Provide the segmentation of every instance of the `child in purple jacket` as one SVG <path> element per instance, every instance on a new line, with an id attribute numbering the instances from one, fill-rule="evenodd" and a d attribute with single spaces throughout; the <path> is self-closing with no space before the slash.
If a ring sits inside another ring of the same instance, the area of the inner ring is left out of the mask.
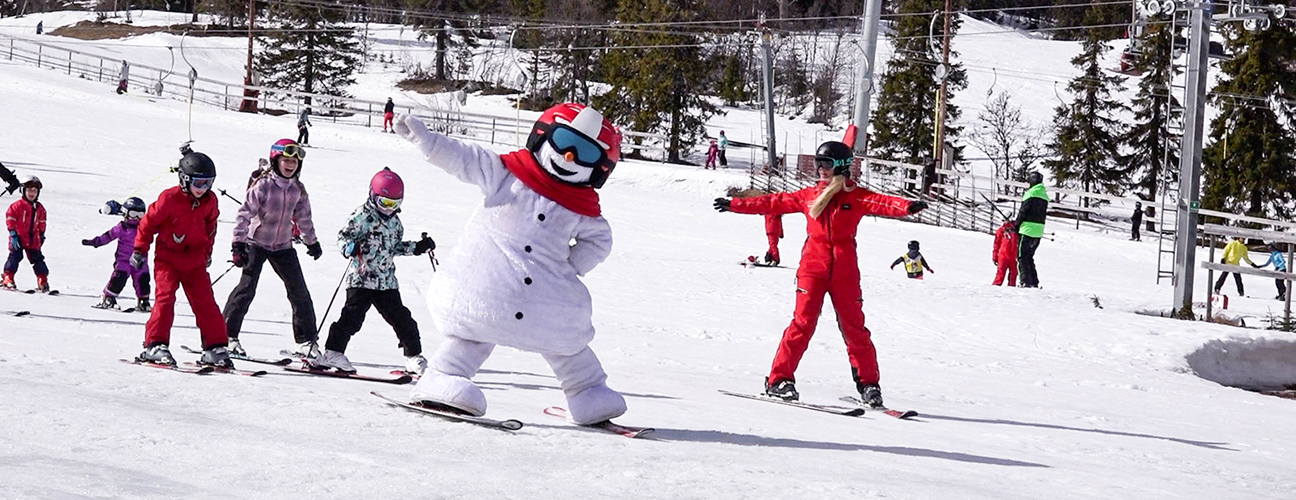
<path id="1" fill-rule="evenodd" d="M 118 309 L 116 299 L 123 289 L 128 277 L 132 279 L 138 303 L 135 311 L 148 312 L 152 309 L 149 299 L 150 291 L 150 274 L 147 260 L 139 267 L 131 266 L 130 259 L 134 246 L 138 225 L 147 208 L 143 200 L 137 197 L 131 197 L 123 204 L 119 204 L 115 201 L 109 201 L 100 212 L 110 215 L 122 215 L 124 220 L 97 238 L 81 240 L 83 245 L 99 248 L 115 240 L 118 242 L 115 257 L 114 270 L 104 290 L 102 302 L 92 307 L 103 309 Z"/>

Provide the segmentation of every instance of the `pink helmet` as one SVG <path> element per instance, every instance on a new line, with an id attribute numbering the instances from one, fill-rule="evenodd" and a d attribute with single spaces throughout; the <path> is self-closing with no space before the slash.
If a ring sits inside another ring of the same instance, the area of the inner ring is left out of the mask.
<path id="1" fill-rule="evenodd" d="M 585 158 L 580 147 L 564 143 L 555 145 L 555 149 L 562 150 L 570 148 L 577 153 L 578 162 L 594 169 L 588 181 L 577 184 L 600 188 L 615 167 L 620 155 L 621 133 L 611 122 L 596 110 L 580 103 L 562 103 L 554 106 L 545 111 L 535 123 L 527 143 L 528 149 L 534 153 L 538 153 L 547 140 L 553 142 L 555 129 L 562 128 L 572 130 L 595 144 L 602 154 L 594 158 Z"/>
<path id="2" fill-rule="evenodd" d="M 305 151 L 297 142 L 291 139 L 284 138 L 279 140 L 272 146 L 269 158 L 271 166 L 275 168 L 277 173 L 279 158 L 285 156 L 298 159 L 299 165 L 298 170 L 294 173 L 294 177 L 300 176 L 302 162 L 304 164 Z"/>
<path id="3" fill-rule="evenodd" d="M 385 166 L 384 169 L 373 176 L 370 183 L 370 200 L 379 211 L 388 214 L 395 212 L 403 198 L 404 192 L 404 184 L 400 176 Z M 380 198 L 395 200 L 395 204 L 385 203 Z"/>

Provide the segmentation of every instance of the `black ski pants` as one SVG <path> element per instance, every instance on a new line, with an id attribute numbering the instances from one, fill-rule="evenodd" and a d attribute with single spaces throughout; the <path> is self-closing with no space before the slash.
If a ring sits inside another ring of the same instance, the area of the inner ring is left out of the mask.
<path id="1" fill-rule="evenodd" d="M 255 246 L 248 246 L 249 261 L 242 271 L 241 279 L 229 296 L 223 312 L 230 338 L 237 339 L 245 316 L 252 301 L 255 297 L 257 287 L 263 266 L 268 261 L 275 272 L 283 281 L 292 310 L 292 319 L 294 339 L 296 343 L 316 341 L 318 336 L 315 314 L 311 297 L 305 281 L 295 249 L 291 248 L 272 252 Z"/>
<path id="2" fill-rule="evenodd" d="M 308 127 L 304 126 L 299 126 L 299 135 L 297 143 L 301 145 L 307 145 L 309 142 L 309 136 Z"/>
<path id="3" fill-rule="evenodd" d="M 1039 283 L 1034 258 L 1037 249 L 1041 239 L 1024 235 L 1020 235 L 1020 239 L 1018 261 L 1018 270 L 1022 287 L 1033 288 L 1038 287 Z"/>
<path id="4" fill-rule="evenodd" d="M 331 325 L 325 349 L 344 353 L 350 339 L 361 327 L 367 313 L 371 306 L 376 309 L 383 318 L 394 329 L 405 356 L 412 357 L 422 353 L 420 336 L 417 323 L 412 317 L 408 308 L 403 305 L 399 289 L 377 290 L 362 288 L 347 288 L 346 301 L 341 310 L 339 319 Z"/>
<path id="5" fill-rule="evenodd" d="M 1214 290 L 1217 294 L 1220 292 L 1228 275 L 1233 274 L 1234 279 L 1239 296 L 1245 296 L 1241 274 L 1235 273 L 1222 272 L 1214 285 Z M 1220 263 L 1225 263 L 1222 259 Z"/>

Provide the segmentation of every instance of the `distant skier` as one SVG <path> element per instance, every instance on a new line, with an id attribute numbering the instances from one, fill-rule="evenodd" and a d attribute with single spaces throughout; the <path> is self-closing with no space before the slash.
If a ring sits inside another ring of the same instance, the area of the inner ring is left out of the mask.
<path id="1" fill-rule="evenodd" d="M 854 380 L 863 400 L 872 407 L 883 406 L 876 352 L 863 314 L 856 237 L 858 225 L 865 215 L 900 217 L 926 209 L 926 203 L 876 193 L 859 187 L 848 178 L 854 155 L 849 146 L 836 140 L 820 144 L 814 157 L 821 181 L 816 185 L 789 193 L 777 193 L 746 199 L 715 199 L 714 206 L 718 211 L 751 214 L 774 214 L 805 213 L 807 217 L 807 238 L 797 273 L 796 306 L 793 320 L 785 330 L 766 381 L 766 395 L 787 400 L 799 399 L 795 386 L 795 371 L 808 346 L 819 318 L 825 293 L 831 297 L 846 346 Z"/>
<path id="2" fill-rule="evenodd" d="M 545 110 L 533 126 L 525 149 L 503 155 L 429 131 L 420 120 L 408 115 L 396 121 L 396 132 L 419 147 L 426 160 L 461 180 L 478 186 L 485 196 L 455 248 L 456 261 L 436 276 L 429 288 L 428 306 L 444 339 L 410 398 L 442 404 L 479 416 L 487 410 L 485 394 L 471 380 L 497 344 L 543 355 L 563 389 L 572 421 L 585 426 L 614 418 L 628 410 L 623 396 L 606 385 L 607 376 L 589 344 L 594 335 L 591 295 L 580 278 L 605 260 L 611 252 L 612 231 L 602 215 L 598 192 L 619 161 L 621 138 L 619 130 L 596 109 L 580 104 L 562 103 Z"/>
<path id="3" fill-rule="evenodd" d="M 310 146 L 309 141 L 309 134 L 308 127 L 312 125 L 309 119 L 311 109 L 310 106 L 303 108 L 299 115 L 297 123 L 297 127 L 299 131 L 299 136 L 296 142 L 302 146 Z"/>
<path id="4" fill-rule="evenodd" d="M 119 75 L 119 84 L 116 91 L 119 95 L 127 93 L 129 77 L 130 66 L 127 61 L 123 60 Z"/>
<path id="5" fill-rule="evenodd" d="M 706 154 L 706 159 L 704 165 L 704 169 L 715 169 L 716 167 L 717 156 L 719 151 L 716 140 L 712 139 Z"/>
<path id="6" fill-rule="evenodd" d="M 1019 244 L 1019 237 L 1015 229 L 1014 221 L 1007 220 L 995 232 L 992 254 L 992 260 L 997 268 L 992 285 L 997 286 L 1002 285 L 1006 274 L 1008 287 L 1015 287 L 1018 273 L 1017 264 L 1017 255 Z"/>
<path id="7" fill-rule="evenodd" d="M 720 166 L 727 168 L 726 150 L 729 142 L 723 130 L 719 132 L 718 145 L 718 157 Z"/>
<path id="8" fill-rule="evenodd" d="M 1131 234 L 1131 240 L 1136 241 L 1141 241 L 1140 228 L 1142 221 L 1143 214 L 1141 202 L 1136 202 L 1134 212 L 1131 218 L 1132 223 Z"/>
<path id="9" fill-rule="evenodd" d="M 39 197 L 43 187 L 41 180 L 35 176 L 27 176 L 21 184 L 22 198 L 11 204 L 6 211 L 6 225 L 9 236 L 9 254 L 3 270 L 3 276 L 0 280 L 0 288 L 16 290 L 14 276 L 25 253 L 33 269 L 37 284 L 36 290 L 43 293 L 49 292 L 48 276 L 49 270 L 41 249 L 46 238 L 47 213 L 44 205 L 39 202 Z"/>
<path id="10" fill-rule="evenodd" d="M 1020 241 L 1018 253 L 1018 268 L 1021 279 L 1021 286 L 1027 288 L 1038 288 L 1039 282 L 1034 257 L 1043 236 L 1047 213 L 1048 203 L 1048 197 L 1042 175 L 1038 172 L 1031 172 L 1028 176 L 1027 181 L 1030 186 L 1023 195 L 1020 209 L 1014 225 L 1020 237 Z"/>
<path id="11" fill-rule="evenodd" d="M 293 247 L 294 228 L 300 228 L 307 255 L 318 260 L 323 253 L 312 223 L 310 200 L 305 187 L 299 180 L 303 166 L 305 151 L 291 139 L 281 139 L 271 146 L 268 168 L 247 188 L 245 202 L 239 207 L 233 232 L 232 259 L 234 265 L 242 269 L 241 279 L 228 297 L 223 312 L 229 338 L 228 350 L 237 357 L 247 355 L 239 339 L 242 323 L 255 295 L 264 264 L 268 261 L 283 283 L 292 309 L 293 336 L 301 357 L 314 358 L 318 355 L 316 318 L 310 293 L 304 278 L 296 251 Z"/>
<path id="12" fill-rule="evenodd" d="M 1287 264 L 1282 252 L 1274 242 L 1267 245 L 1267 249 L 1270 253 L 1269 259 L 1263 264 L 1258 264 L 1251 263 L 1254 268 L 1263 268 L 1272 264 L 1277 272 L 1288 272 Z M 1275 282 L 1278 294 L 1275 298 L 1277 300 L 1285 300 L 1287 292 L 1285 280 L 1281 279 L 1275 279 Z"/>
<path id="13" fill-rule="evenodd" d="M 225 322 L 213 295 L 210 276 L 205 269 L 210 265 L 219 212 L 218 199 L 210 192 L 216 177 L 215 163 L 206 155 L 185 148 L 178 170 L 179 185 L 164 190 L 149 208 L 139 225 L 131 260 L 133 267 L 142 268 L 147 261 L 147 256 L 156 235 L 157 249 L 154 259 L 156 286 L 155 306 L 145 328 L 144 350 L 137 358 L 142 361 L 174 365 L 175 361 L 169 350 L 177 290 L 182 286 L 193 311 L 202 340 L 203 353 L 198 363 L 223 367 L 232 367 L 226 346 L 228 341 Z"/>
<path id="14" fill-rule="evenodd" d="M 1232 265 L 1238 265 L 1245 260 L 1248 264 L 1255 265 L 1253 261 L 1249 258 L 1249 249 L 1240 237 L 1234 236 L 1224 249 L 1221 263 Z M 1239 296 L 1245 296 L 1243 283 L 1241 274 L 1236 273 L 1232 273 Z M 1219 294 L 1227 277 L 1230 273 L 1226 272 L 1222 272 L 1214 285 L 1214 293 Z"/>
<path id="15" fill-rule="evenodd" d="M 92 307 L 102 309 L 118 309 L 117 298 L 124 288 L 128 278 L 132 280 L 137 302 L 136 309 L 141 312 L 151 312 L 150 299 L 150 271 L 147 262 L 138 268 L 131 264 L 131 256 L 133 252 L 139 223 L 145 214 L 147 208 L 143 200 L 137 197 L 130 197 L 125 203 L 119 204 L 114 200 L 109 201 L 100 212 L 109 215 L 121 215 L 123 220 L 106 232 L 92 239 L 82 239 L 81 244 L 97 248 L 117 240 L 117 245 L 113 270 L 108 283 L 104 288 L 101 303 Z"/>
<path id="16" fill-rule="evenodd" d="M 391 126 L 391 133 L 395 133 L 394 127 L 392 127 L 394 116 L 394 101 L 389 97 L 384 107 L 383 132 L 388 132 Z"/>
<path id="17" fill-rule="evenodd" d="M 3 180 L 7 185 L 6 194 L 12 194 L 20 188 L 22 184 L 14 173 L 2 164 L 0 164 L 0 180 Z"/>
<path id="18" fill-rule="evenodd" d="M 428 364 L 423 355 L 419 327 L 402 301 L 393 257 L 399 255 L 421 255 L 436 249 L 433 240 L 425 236 L 418 241 L 403 241 L 403 225 L 398 215 L 404 194 L 403 180 L 395 173 L 386 168 L 371 178 L 366 203 L 354 210 L 346 225 L 338 234 L 338 245 L 343 256 L 350 259 L 344 279 L 346 283 L 346 300 L 339 317 L 330 327 L 324 351 L 312 364 L 317 367 L 327 367 L 348 372 L 356 371 L 344 353 L 352 336 L 361 329 L 366 313 L 372 305 L 394 330 L 406 359 L 406 371 L 418 375 L 424 372 Z"/>
<path id="19" fill-rule="evenodd" d="M 903 263 L 908 278 L 922 280 L 924 277 L 924 270 L 934 273 L 934 270 L 930 268 L 927 262 L 919 250 L 920 245 L 918 241 L 908 241 L 908 251 L 891 263 L 890 269 L 894 269 L 896 265 Z"/>
<path id="20" fill-rule="evenodd" d="M 765 222 L 765 231 L 768 243 L 767 251 L 764 256 L 764 265 L 771 266 L 778 266 L 781 262 L 778 245 L 784 235 L 782 220 L 782 214 L 765 214 L 764 218 Z M 732 198 L 751 198 L 768 194 L 758 189 L 745 189 L 731 188 L 725 193 Z"/>

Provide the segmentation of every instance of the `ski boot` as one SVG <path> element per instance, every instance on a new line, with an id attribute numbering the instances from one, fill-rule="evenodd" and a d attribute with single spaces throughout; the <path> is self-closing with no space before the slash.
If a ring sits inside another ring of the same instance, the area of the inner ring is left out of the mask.
<path id="1" fill-rule="evenodd" d="M 237 357 L 247 357 L 246 351 L 242 348 L 241 343 L 238 338 L 229 338 L 227 348 L 230 354 L 231 355 Z"/>
<path id="2" fill-rule="evenodd" d="M 100 309 L 111 309 L 115 310 L 119 309 L 116 298 L 110 295 L 105 294 L 102 299 L 100 303 L 92 306 L 93 308 Z"/>
<path id="3" fill-rule="evenodd" d="M 787 379 L 780 380 L 774 384 L 770 384 L 767 377 L 765 394 L 769 396 L 787 401 L 797 401 L 799 398 L 799 394 L 796 389 L 794 381 Z"/>
<path id="4" fill-rule="evenodd" d="M 149 298 L 143 297 L 138 299 L 136 310 L 139 312 L 151 312 L 151 304 Z"/>
<path id="5" fill-rule="evenodd" d="M 298 357 L 307 359 L 308 360 L 312 360 L 318 358 L 321 354 L 318 345 L 315 341 L 307 341 L 299 344 L 295 353 Z"/>
<path id="6" fill-rule="evenodd" d="M 883 408 L 884 406 L 879 384 L 868 384 L 859 388 L 861 399 L 866 405 L 872 408 Z"/>
<path id="7" fill-rule="evenodd" d="M 421 375 L 427 369 L 427 360 L 421 355 L 417 355 L 407 358 L 405 372 L 415 375 Z"/>
<path id="8" fill-rule="evenodd" d="M 155 364 L 175 366 L 176 362 L 169 350 L 167 344 L 158 344 L 147 348 L 137 357 L 137 361 Z"/>
<path id="9" fill-rule="evenodd" d="M 43 293 L 49 293 L 50 289 L 48 282 L 47 276 L 37 276 L 37 282 L 36 291 Z"/>
<path id="10" fill-rule="evenodd" d="M 13 273 L 4 273 L 2 278 L 0 278 L 0 288 L 11 290 L 15 290 L 17 289 L 16 285 L 14 281 L 14 277 Z"/>
<path id="11" fill-rule="evenodd" d="M 229 357 L 229 352 L 225 346 L 219 346 L 204 350 L 202 355 L 197 364 L 207 366 L 213 366 L 217 368 L 233 369 L 235 367 Z"/>
<path id="12" fill-rule="evenodd" d="M 325 369 L 332 368 L 342 372 L 355 373 L 356 369 L 351 364 L 344 353 L 332 350 L 326 350 L 321 354 L 314 358 L 309 363 L 311 367 L 318 369 Z"/>

